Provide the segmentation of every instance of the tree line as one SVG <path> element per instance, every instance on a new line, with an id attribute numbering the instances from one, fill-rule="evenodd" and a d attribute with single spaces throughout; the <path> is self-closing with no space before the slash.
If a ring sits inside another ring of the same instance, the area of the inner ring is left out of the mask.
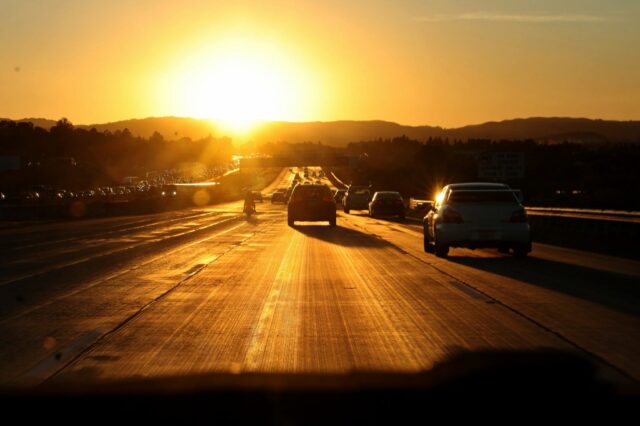
<path id="1" fill-rule="evenodd" d="M 77 165 L 87 174 L 94 175 L 93 179 L 104 181 L 112 180 L 116 181 L 124 176 L 141 175 L 149 171 L 175 168 L 184 163 L 200 162 L 209 165 L 224 164 L 232 158 L 232 144 L 230 138 L 215 138 L 211 136 L 195 140 L 184 138 L 177 140 L 171 140 L 156 132 L 149 138 L 135 136 L 127 129 L 112 132 L 108 131 L 100 132 L 94 128 L 88 129 L 75 126 L 64 117 L 48 130 L 35 126 L 30 122 L 0 121 L 0 156 L 20 156 L 21 170 L 11 174 L 3 173 L 5 182 L 10 179 L 15 186 L 20 180 L 15 174 L 26 174 L 50 160 L 56 158 L 73 157 Z"/>
<path id="2" fill-rule="evenodd" d="M 478 177 L 478 161 L 481 155 L 488 153 L 509 152 L 519 152 L 524 154 L 524 178 L 506 180 L 512 187 L 522 189 L 527 205 L 640 210 L 640 202 L 637 196 L 640 192 L 640 144 L 628 143 L 606 143 L 590 144 L 566 142 L 562 143 L 528 140 L 502 140 L 470 139 L 465 141 L 434 138 L 422 142 L 403 137 L 386 140 L 367 141 L 349 144 L 346 150 L 352 156 L 366 155 L 366 164 L 354 171 L 377 188 L 388 189 L 393 186 L 407 196 L 430 199 L 442 185 L 456 182 L 485 180 Z"/>
<path id="3" fill-rule="evenodd" d="M 342 168 L 334 171 L 346 182 L 372 185 L 375 190 L 398 190 L 406 197 L 431 199 L 442 186 L 449 183 L 488 180 L 479 176 L 478 164 L 480 157 L 493 153 L 521 153 L 524 158 L 524 174 L 522 178 L 500 180 L 523 191 L 526 205 L 606 209 L 640 210 L 640 201 L 636 195 L 640 193 L 640 144 L 628 142 L 601 142 L 597 143 L 563 142 L 551 142 L 543 140 L 500 140 L 480 139 L 452 140 L 436 137 L 420 141 L 404 136 L 393 138 L 364 141 L 349 143 L 345 149 L 309 142 L 296 144 L 283 142 L 253 145 L 256 151 L 274 155 L 294 156 L 298 153 L 303 153 L 308 157 L 310 152 L 314 152 L 320 157 L 330 151 L 358 159 L 356 166 Z"/>

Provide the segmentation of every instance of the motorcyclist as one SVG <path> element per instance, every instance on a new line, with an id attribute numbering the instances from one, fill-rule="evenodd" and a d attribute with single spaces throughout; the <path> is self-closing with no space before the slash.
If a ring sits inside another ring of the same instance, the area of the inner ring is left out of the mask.
<path id="1" fill-rule="evenodd" d="M 255 205 L 254 196 L 252 192 L 253 191 L 247 191 L 247 192 L 245 196 L 244 203 L 243 212 L 247 212 L 248 211 L 246 210 L 250 208 L 252 212 L 255 212 Z"/>

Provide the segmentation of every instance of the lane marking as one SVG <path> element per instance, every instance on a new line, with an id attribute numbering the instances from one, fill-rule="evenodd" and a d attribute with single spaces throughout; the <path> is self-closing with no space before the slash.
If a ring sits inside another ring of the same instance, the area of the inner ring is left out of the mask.
<path id="1" fill-rule="evenodd" d="M 41 385 L 51 380 L 57 376 L 64 370 L 79 360 L 83 355 L 88 353 L 110 336 L 119 331 L 141 315 L 149 308 L 166 297 L 184 283 L 192 278 L 207 267 L 241 245 L 232 243 L 227 250 L 208 259 L 209 261 L 203 264 L 196 265 L 191 269 L 189 274 L 158 296 L 141 307 L 131 315 L 109 330 L 102 328 L 90 332 L 66 347 L 67 356 L 53 354 L 54 362 L 48 358 L 26 372 L 26 382 L 32 385 L 37 384 Z M 152 262 L 184 248 L 221 236 L 251 223 L 244 221 L 237 225 L 206 238 L 196 241 L 153 259 Z M 243 216 L 239 215 L 224 222 L 230 222 Z M 242 241 L 248 240 L 254 236 L 254 231 Z M 61 366 L 63 358 L 68 360 Z M 199 266 L 196 270 L 195 266 Z"/>
<path id="2" fill-rule="evenodd" d="M 124 269 L 106 277 L 89 283 L 82 287 L 67 293 L 41 304 L 33 306 L 14 315 L 6 317 L 0 320 L 0 324 L 13 320 L 49 305 L 65 299 L 74 295 L 90 289 L 96 286 L 120 277 L 126 274 L 137 270 L 152 263 L 198 244 L 216 238 L 225 232 L 214 234 L 214 235 L 191 242 L 157 256 L 153 257 L 145 262 L 139 263 L 130 268 Z"/>
<path id="3" fill-rule="evenodd" d="M 224 220 L 197 228 L 190 229 L 186 231 L 170 235 L 166 237 L 159 237 L 144 241 L 140 243 L 127 246 L 123 248 L 105 251 L 91 256 L 85 257 L 64 263 L 50 266 L 33 273 L 9 279 L 4 281 L 0 281 L 0 286 L 4 286 L 48 273 L 80 264 L 102 257 L 105 257 L 124 252 L 140 247 L 172 240 L 194 233 L 204 231 L 210 228 L 228 223 L 240 219 L 241 215 L 237 215 Z"/>
<path id="4" fill-rule="evenodd" d="M 156 221 L 151 218 L 128 223 L 117 224 L 108 231 L 99 232 L 96 234 L 81 235 L 52 241 L 45 241 L 17 247 L 11 247 L 10 250 L 12 252 L 55 244 L 70 242 L 85 239 L 95 240 L 102 236 L 116 233 L 125 232 L 145 228 L 156 225 L 164 225 L 173 222 L 183 220 L 188 220 L 212 214 L 209 212 L 202 213 L 198 211 L 192 214 L 188 214 L 178 217 L 163 219 Z M 146 223 L 143 225 L 136 226 L 141 223 Z"/>
<path id="5" fill-rule="evenodd" d="M 98 341 L 102 335 L 107 331 L 102 328 L 97 328 L 83 335 L 62 348 L 55 351 L 35 366 L 12 381 L 10 383 L 19 387 L 32 387 L 40 383 L 56 371 L 62 365 L 66 364 L 86 347 L 91 345 Z"/>
<path id="6" fill-rule="evenodd" d="M 180 286 L 195 276 L 205 268 L 236 248 L 236 245 L 231 245 L 229 249 L 212 259 L 208 264 L 204 265 L 195 272 L 185 277 L 158 296 L 148 302 L 115 326 L 110 329 L 98 328 L 81 339 L 73 343 L 73 347 L 78 349 L 73 353 L 66 357 L 67 361 L 63 363 L 59 359 L 57 365 L 52 365 L 51 361 L 45 360 L 42 364 L 45 366 L 37 365 L 35 368 L 40 380 L 36 385 L 42 385 L 52 380 L 64 370 L 73 364 L 108 338 L 126 326 L 141 315 L 152 306 L 166 297 Z M 241 223 L 217 234 L 217 236 L 228 233 L 245 225 L 245 223 Z M 47 369 L 43 366 L 50 367 L 58 367 Z M 45 378 L 43 373 L 47 373 Z"/>
<path id="7" fill-rule="evenodd" d="M 267 332 L 271 325 L 281 292 L 283 286 L 286 280 L 291 280 L 292 272 L 289 263 L 290 263 L 285 254 L 280 262 L 278 269 L 269 289 L 268 295 L 261 309 L 259 318 L 253 329 L 244 359 L 242 370 L 256 370 L 259 365 L 259 357 L 266 349 L 266 342 L 269 337 Z M 289 253 L 296 238 L 290 238 L 284 253 Z"/>

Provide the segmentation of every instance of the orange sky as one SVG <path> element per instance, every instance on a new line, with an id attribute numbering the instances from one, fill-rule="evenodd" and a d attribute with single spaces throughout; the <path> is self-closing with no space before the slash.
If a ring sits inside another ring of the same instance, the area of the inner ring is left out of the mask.
<path id="1" fill-rule="evenodd" d="M 614 119 L 640 119 L 640 2 L 633 0 L 610 0 L 604 12 L 600 0 L 516 2 L 501 0 L 455 1 L 436 0 L 370 1 L 163 1 L 82 1 L 44 2 L 4 0 L 0 25 L 0 117 L 19 118 L 27 117 L 68 118 L 73 122 L 86 124 L 152 116 L 193 116 L 218 119 L 238 130 L 256 120 L 324 121 L 340 119 L 382 119 L 407 124 L 426 124 L 450 127 L 508 118 L 534 116 L 569 116 Z"/>

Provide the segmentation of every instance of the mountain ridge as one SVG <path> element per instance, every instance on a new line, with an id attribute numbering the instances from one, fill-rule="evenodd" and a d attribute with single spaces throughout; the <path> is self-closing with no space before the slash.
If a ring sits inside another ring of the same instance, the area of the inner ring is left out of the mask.
<path id="1" fill-rule="evenodd" d="M 344 146 L 351 142 L 393 138 L 403 136 L 421 141 L 436 138 L 455 140 L 480 139 L 501 140 L 516 140 L 529 139 L 559 142 L 566 140 L 574 142 L 640 142 L 640 121 L 634 120 L 624 121 L 566 117 L 528 117 L 486 122 L 454 128 L 425 125 L 405 125 L 385 120 L 347 120 L 298 122 L 276 121 L 265 122 L 257 126 L 246 140 L 258 143 L 275 142 L 320 142 L 327 145 Z M 100 132 L 128 129 L 134 135 L 147 138 L 157 131 L 167 139 L 180 139 L 184 138 L 199 139 L 210 135 L 220 137 L 225 135 L 211 120 L 169 116 L 124 120 L 99 124 L 75 125 L 80 128 L 90 129 L 95 127 Z M 27 118 L 13 121 L 20 122 L 29 121 L 40 127 L 50 129 L 57 121 L 44 118 Z"/>

